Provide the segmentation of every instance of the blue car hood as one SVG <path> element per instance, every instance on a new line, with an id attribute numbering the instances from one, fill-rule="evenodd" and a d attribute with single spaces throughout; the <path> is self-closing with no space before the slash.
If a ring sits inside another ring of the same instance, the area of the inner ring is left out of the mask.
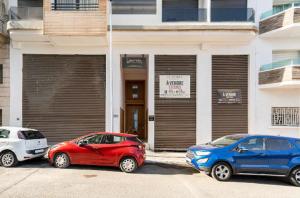
<path id="1" fill-rule="evenodd" d="M 218 147 L 211 145 L 207 144 L 205 145 L 198 145 L 190 147 L 189 150 L 194 151 L 204 150 L 208 151 L 212 151 L 218 149 L 222 149 L 222 147 Z"/>

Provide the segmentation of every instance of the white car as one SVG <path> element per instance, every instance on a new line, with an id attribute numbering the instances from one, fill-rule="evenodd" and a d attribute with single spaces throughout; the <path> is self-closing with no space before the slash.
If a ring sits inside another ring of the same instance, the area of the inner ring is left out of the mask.
<path id="1" fill-rule="evenodd" d="M 23 128 L 15 127 L 0 127 L 0 165 L 7 167 L 11 167 L 16 166 L 18 162 L 26 160 L 44 156 L 48 148 L 47 140 L 42 133 L 34 129 Z"/>

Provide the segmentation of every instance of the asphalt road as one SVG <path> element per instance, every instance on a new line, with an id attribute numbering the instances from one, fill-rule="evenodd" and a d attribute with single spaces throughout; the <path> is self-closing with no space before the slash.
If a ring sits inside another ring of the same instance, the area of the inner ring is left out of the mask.
<path id="1" fill-rule="evenodd" d="M 86 166 L 73 166 L 67 169 L 58 169 L 51 167 L 44 161 L 38 160 L 23 163 L 16 168 L 6 169 L 0 166 L 0 198 L 49 198 L 55 197 L 68 198 L 68 197 L 81 198 L 85 197 L 92 198 L 153 198 L 230 198 L 300 198 L 300 188 L 295 187 L 281 179 L 264 177 L 235 177 L 229 182 L 218 182 L 207 176 L 199 173 L 190 168 L 153 164 L 146 165 L 133 174 L 125 174 L 114 168 L 110 168 Z"/>

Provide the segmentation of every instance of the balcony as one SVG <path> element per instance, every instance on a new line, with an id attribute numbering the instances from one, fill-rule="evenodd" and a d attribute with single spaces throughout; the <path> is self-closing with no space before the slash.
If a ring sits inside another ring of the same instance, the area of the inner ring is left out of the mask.
<path id="1" fill-rule="evenodd" d="M 300 88 L 300 58 L 296 59 L 289 59 L 271 63 L 271 64 L 264 65 L 260 68 L 259 77 L 259 82 L 260 88 Z"/>
<path id="2" fill-rule="evenodd" d="M 107 0 L 84 0 L 76 1 L 71 1 L 73 3 L 69 3 L 70 1 L 66 0 L 44 0 L 44 34 L 58 36 L 98 36 L 105 37 L 107 30 L 107 6 L 106 8 Z"/>
<path id="3" fill-rule="evenodd" d="M 300 4 L 299 2 L 297 3 L 292 3 L 274 7 L 273 10 L 271 10 L 262 14 L 260 22 L 260 27 L 259 32 L 262 38 L 263 37 L 299 37 L 300 33 Z"/>
<path id="4" fill-rule="evenodd" d="M 163 7 L 162 21 L 165 22 L 208 22 L 209 20 L 207 14 L 207 9 L 205 8 L 169 8 Z M 254 9 L 250 8 L 212 8 L 211 11 L 211 17 L 210 21 L 213 22 L 254 22 L 255 18 L 255 14 Z"/>

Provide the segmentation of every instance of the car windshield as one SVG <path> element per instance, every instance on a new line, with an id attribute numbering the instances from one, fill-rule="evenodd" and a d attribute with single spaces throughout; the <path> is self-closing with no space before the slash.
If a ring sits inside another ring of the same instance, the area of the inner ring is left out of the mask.
<path id="1" fill-rule="evenodd" d="M 241 139 L 245 137 L 245 135 L 233 135 L 229 136 L 225 136 L 215 140 L 212 142 L 208 144 L 219 147 L 224 147 L 232 144 L 235 143 Z"/>

